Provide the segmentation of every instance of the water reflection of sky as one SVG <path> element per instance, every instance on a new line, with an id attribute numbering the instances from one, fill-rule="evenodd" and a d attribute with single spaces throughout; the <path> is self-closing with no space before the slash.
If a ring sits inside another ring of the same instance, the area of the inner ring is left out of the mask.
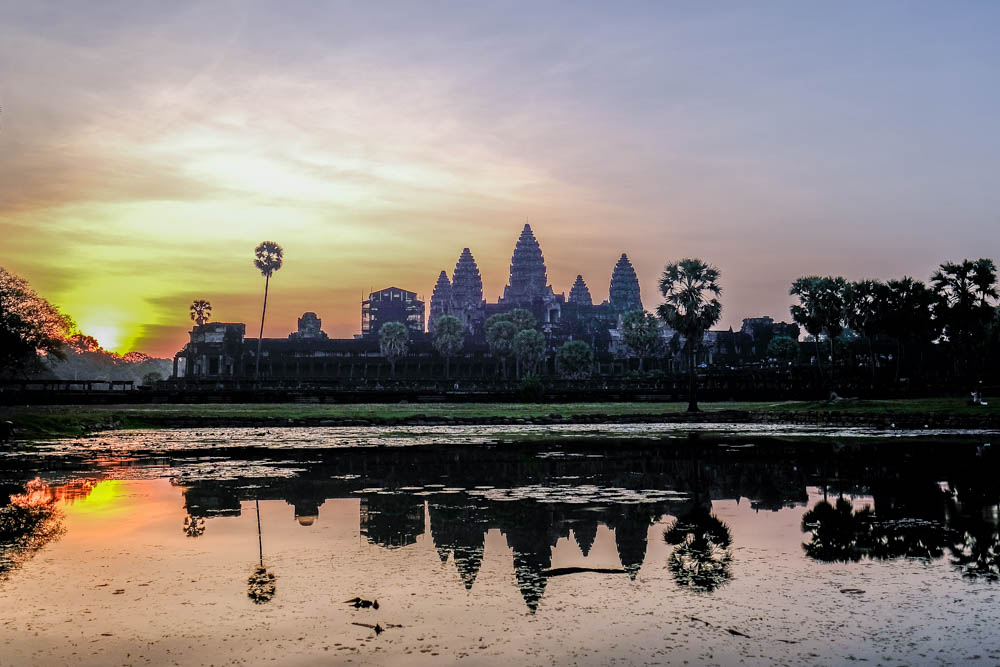
<path id="1" fill-rule="evenodd" d="M 878 557 L 869 545 L 898 533 L 898 521 L 927 520 L 949 528 L 951 538 L 996 534 L 995 495 L 974 473 L 984 462 L 940 470 L 941 480 L 921 461 L 900 462 L 896 468 L 820 455 L 785 460 L 779 451 L 732 456 L 702 449 L 668 455 L 654 448 L 633 448 L 612 461 L 589 448 L 583 457 L 454 450 L 403 457 L 371 453 L 278 465 L 297 473 L 271 476 L 261 460 L 219 463 L 229 474 L 184 475 L 160 459 L 149 469 L 140 461 L 47 472 L 64 531 L 0 583 L 0 642 L 5 646 L 3 664 L 222 663 L 229 661 L 299 663 L 359 661 L 383 664 L 438 664 L 467 658 L 471 663 L 582 664 L 681 662 L 716 664 L 841 664 L 858 660 L 904 664 L 996 663 L 1000 649 L 992 629 L 1000 618 L 1000 586 L 984 576 L 966 577 L 951 550 L 935 558 Z M 863 552 L 857 561 L 813 559 L 802 546 L 813 538 L 801 523 L 809 510 L 843 495 L 850 503 L 848 540 Z M 669 565 L 683 548 L 688 571 L 703 553 L 726 562 L 718 585 L 693 586 Z M 269 603 L 255 605 L 246 592 L 260 549 L 277 591 Z M 343 604 L 356 596 L 381 603 L 377 611 Z M 669 545 L 663 534 L 679 524 L 684 535 Z M 862 511 L 873 506 L 880 522 L 874 529 Z M 728 528 L 728 542 L 706 517 Z"/>

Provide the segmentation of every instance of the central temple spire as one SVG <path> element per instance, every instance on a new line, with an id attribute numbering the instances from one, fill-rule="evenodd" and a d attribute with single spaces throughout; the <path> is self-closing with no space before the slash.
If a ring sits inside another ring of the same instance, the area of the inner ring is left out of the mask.
<path id="1" fill-rule="evenodd" d="M 613 270 L 609 291 L 609 300 L 612 308 L 620 312 L 625 313 L 637 310 L 643 310 L 640 294 L 640 289 L 636 273 L 627 255 L 623 252 Z"/>
<path id="2" fill-rule="evenodd" d="M 508 284 L 505 288 L 502 302 L 517 305 L 528 305 L 537 299 L 544 298 L 547 285 L 547 274 L 542 252 L 529 224 L 525 224 L 514 250 L 510 267 L 510 275 Z"/>

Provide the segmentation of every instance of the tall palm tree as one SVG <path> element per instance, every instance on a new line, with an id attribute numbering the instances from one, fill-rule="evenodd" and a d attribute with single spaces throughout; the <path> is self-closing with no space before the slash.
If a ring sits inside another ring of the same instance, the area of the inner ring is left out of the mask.
<path id="1" fill-rule="evenodd" d="M 263 604 L 269 602 L 273 597 L 276 591 L 276 576 L 272 573 L 268 572 L 263 563 L 262 538 L 259 504 L 259 499 L 255 496 L 255 503 L 257 523 L 259 554 L 259 565 L 255 567 L 253 573 L 248 580 L 248 597 L 256 604 Z"/>
<path id="2" fill-rule="evenodd" d="M 885 309 L 884 319 L 887 334 L 896 341 L 896 380 L 899 380 L 907 343 L 911 343 L 922 349 L 940 335 L 939 324 L 933 317 L 935 294 L 924 283 L 908 277 L 897 280 L 891 280 L 886 283 L 887 294 L 885 303 L 881 305 Z"/>
<path id="3" fill-rule="evenodd" d="M 816 346 L 817 362 L 822 372 L 822 365 L 818 338 L 821 333 L 826 332 L 830 345 L 831 365 L 834 350 L 833 341 L 843 332 L 844 296 L 846 281 L 841 277 L 806 276 L 798 279 L 792 285 L 789 294 L 799 298 L 800 304 L 791 306 L 790 310 L 793 320 L 805 328 L 807 332 L 813 336 Z"/>
<path id="4" fill-rule="evenodd" d="M 699 412 L 696 394 L 697 385 L 696 374 L 696 351 L 706 332 L 720 320 L 722 306 L 717 297 L 721 296 L 722 290 L 719 284 L 720 273 L 719 269 L 696 258 L 686 258 L 666 266 L 659 284 L 660 292 L 666 301 L 657 308 L 657 314 L 669 326 L 685 337 L 689 364 L 689 412 Z"/>
<path id="5" fill-rule="evenodd" d="M 446 379 L 450 379 L 450 359 L 461 351 L 464 344 L 464 327 L 456 317 L 449 315 L 442 315 L 435 321 L 433 335 L 433 345 L 437 351 L 445 360 L 445 371 Z"/>
<path id="6" fill-rule="evenodd" d="M 254 265 L 265 278 L 265 289 L 261 323 L 260 331 L 257 348 L 255 378 L 259 380 L 260 372 L 260 364 L 263 330 L 266 310 L 269 281 L 271 275 L 282 267 L 283 261 L 283 248 L 273 241 L 265 241 L 256 246 Z"/>
<path id="7" fill-rule="evenodd" d="M 508 365 L 507 360 L 513 352 L 513 339 L 519 331 L 514 323 L 508 318 L 507 314 L 490 316 L 486 321 L 485 328 L 486 340 L 492 356 L 498 360 L 498 372 L 501 368 L 505 379 L 508 374 Z"/>
<path id="8" fill-rule="evenodd" d="M 661 346 L 661 330 L 656 317 L 641 310 L 635 310 L 624 315 L 621 326 L 623 343 L 635 355 L 639 358 L 639 371 L 644 373 L 644 363 L 645 359 L 654 355 Z"/>
<path id="9" fill-rule="evenodd" d="M 395 372 L 396 362 L 407 355 L 408 351 L 409 335 L 408 329 L 404 324 L 394 321 L 389 321 L 381 326 L 379 332 L 380 352 L 390 364 L 392 378 L 395 378 Z"/>
<path id="10" fill-rule="evenodd" d="M 518 375 L 535 373 L 540 362 L 544 361 L 546 354 L 546 342 L 544 336 L 535 329 L 525 329 L 518 332 L 514 337 L 512 343 L 512 349 L 518 364 Z"/>
<path id="11" fill-rule="evenodd" d="M 198 325 L 204 325 L 210 320 L 212 307 L 209 301 L 201 299 L 193 301 L 190 307 L 190 318 Z"/>
<path id="12" fill-rule="evenodd" d="M 994 312 L 991 302 L 995 302 L 998 297 L 997 284 L 997 268 L 991 259 L 966 260 L 960 263 L 945 262 L 930 278 L 938 300 L 935 310 L 936 318 L 942 322 L 944 335 L 953 346 L 960 371 L 968 370 L 972 350 L 983 337 Z"/>

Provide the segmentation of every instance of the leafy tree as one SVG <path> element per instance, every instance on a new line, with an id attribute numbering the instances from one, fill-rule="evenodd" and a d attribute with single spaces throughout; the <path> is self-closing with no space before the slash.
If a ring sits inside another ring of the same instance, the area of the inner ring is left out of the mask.
<path id="1" fill-rule="evenodd" d="M 970 355 L 977 343 L 983 340 L 987 328 L 994 314 L 993 302 L 998 298 L 997 285 L 997 268 L 991 259 L 965 260 L 959 264 L 947 262 L 941 265 L 931 279 L 937 298 L 934 313 L 943 326 L 943 335 L 953 346 L 960 366 L 967 369 Z"/>
<path id="2" fill-rule="evenodd" d="M 94 337 L 80 333 L 76 333 L 65 339 L 65 346 L 71 352 L 75 354 L 80 354 L 103 351 L 103 349 Z"/>
<path id="3" fill-rule="evenodd" d="M 513 354 L 513 341 L 518 331 L 517 327 L 505 314 L 488 317 L 485 328 L 486 337 L 492 356 L 500 361 L 505 375 L 507 374 L 507 359 Z"/>
<path id="4" fill-rule="evenodd" d="M 190 307 L 190 318 L 198 325 L 204 325 L 210 320 L 212 307 L 209 301 L 201 299 L 193 301 Z"/>
<path id="5" fill-rule="evenodd" d="M 793 362 L 798 358 L 799 346 L 798 341 L 788 336 L 775 336 L 769 343 L 767 349 L 767 354 L 768 358 L 772 358 L 784 363 Z"/>
<path id="6" fill-rule="evenodd" d="M 433 334 L 433 345 L 438 352 L 445 360 L 446 378 L 450 377 L 450 358 L 456 355 L 462 348 L 464 344 L 464 327 L 459 319 L 450 315 L 443 315 L 435 320 Z"/>
<path id="7" fill-rule="evenodd" d="M 395 368 L 396 362 L 408 354 L 408 343 L 409 336 L 406 326 L 399 322 L 391 321 L 382 325 L 379 331 L 380 350 L 382 355 L 390 364 L 392 377 L 395 377 Z"/>
<path id="8" fill-rule="evenodd" d="M 808 276 L 797 279 L 791 287 L 789 294 L 799 298 L 800 304 L 791 306 L 790 310 L 793 320 L 813 336 L 816 344 L 817 363 L 822 367 L 818 337 L 825 332 L 830 342 L 831 357 L 833 353 L 833 341 L 843 331 L 844 293 L 846 282 L 843 277 L 830 277 Z"/>
<path id="9" fill-rule="evenodd" d="M 886 283 L 886 301 L 884 305 L 885 315 L 884 323 L 885 333 L 897 342 L 896 365 L 896 379 L 899 380 L 902 361 L 908 344 L 925 345 L 933 341 L 940 333 L 933 316 L 934 294 L 925 284 L 908 277 L 897 280 L 891 280 Z"/>
<path id="10" fill-rule="evenodd" d="M 151 372 L 144 375 L 142 379 L 142 385 L 147 386 L 151 386 L 160 381 L 164 379 L 161 373 L 157 372 Z"/>
<path id="11" fill-rule="evenodd" d="M 536 327 L 536 318 L 530 311 L 523 309 L 513 309 L 509 314 L 510 320 L 517 328 L 518 331 L 533 329 Z"/>
<path id="12" fill-rule="evenodd" d="M 589 377 L 593 369 L 594 355 L 591 347 L 584 342 L 571 340 L 563 344 L 559 349 L 556 356 L 556 364 L 559 374 L 566 378 L 579 379 Z"/>
<path id="13" fill-rule="evenodd" d="M 515 336 L 520 332 L 526 330 L 534 330 L 536 325 L 536 319 L 532 313 L 524 309 L 514 309 L 508 312 L 497 314 L 487 318 L 484 327 L 487 341 L 492 355 L 500 361 L 505 377 L 507 373 L 507 360 L 512 354 L 516 357 L 513 345 Z"/>
<path id="14" fill-rule="evenodd" d="M 64 358 L 63 344 L 69 337 L 74 326 L 72 320 L 35 292 L 25 280 L 0 267 L 0 374 L 24 372 L 30 367 L 38 364 L 38 353 L 58 358 Z"/>
<path id="15" fill-rule="evenodd" d="M 666 301 L 658 307 L 657 313 L 665 323 L 685 337 L 689 364 L 689 412 L 699 411 L 697 403 L 696 352 L 705 334 L 720 319 L 722 307 L 718 298 L 723 290 L 719 284 L 720 270 L 696 258 L 686 258 L 666 266 L 659 284 L 660 292 Z"/>
<path id="16" fill-rule="evenodd" d="M 514 336 L 512 345 L 513 353 L 518 363 L 519 373 L 533 374 L 537 366 L 545 357 L 546 342 L 544 336 L 539 332 L 533 329 L 525 329 L 520 331 Z"/>
<path id="17" fill-rule="evenodd" d="M 656 317 L 641 310 L 637 310 L 627 313 L 622 320 L 622 340 L 632 353 L 639 358 L 640 371 L 644 371 L 644 362 L 646 358 L 656 355 L 662 346 L 660 325 Z"/>
<path id="18" fill-rule="evenodd" d="M 254 265 L 265 278 L 265 288 L 260 331 L 258 339 L 256 359 L 255 378 L 260 379 L 260 363 L 264 322 L 266 311 L 269 281 L 274 272 L 280 269 L 283 264 L 283 248 L 273 241 L 265 241 L 256 246 Z"/>

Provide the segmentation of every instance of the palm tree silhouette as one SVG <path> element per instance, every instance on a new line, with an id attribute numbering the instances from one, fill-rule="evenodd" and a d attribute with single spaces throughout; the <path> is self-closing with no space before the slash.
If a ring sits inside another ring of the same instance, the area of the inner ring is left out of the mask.
<path id="1" fill-rule="evenodd" d="M 269 283 L 270 276 L 282 267 L 283 261 L 283 248 L 273 241 L 265 241 L 256 246 L 254 265 L 265 278 L 265 289 L 260 331 L 257 348 L 255 378 L 259 380 L 260 372 L 260 365 L 261 349 Z"/>
<path id="2" fill-rule="evenodd" d="M 193 301 L 190 307 L 190 318 L 198 325 L 206 324 L 210 320 L 212 307 L 209 301 L 201 299 Z"/>
<path id="3" fill-rule="evenodd" d="M 855 562 L 860 560 L 862 556 L 870 552 L 874 541 L 874 513 L 869 506 L 854 512 L 851 501 L 843 497 L 839 497 L 834 506 L 823 500 L 802 516 L 802 531 L 811 534 L 811 540 L 803 545 L 803 549 L 810 558 L 828 562 Z"/>
<path id="4" fill-rule="evenodd" d="M 699 412 L 696 394 L 697 385 L 696 372 L 696 351 L 708 329 L 717 323 L 721 315 L 722 305 L 716 297 L 721 295 L 722 289 L 718 282 L 720 277 L 720 270 L 698 259 L 686 258 L 666 266 L 659 284 L 659 290 L 666 301 L 658 307 L 657 314 L 669 326 L 685 337 L 689 364 L 689 412 Z"/>
<path id="5" fill-rule="evenodd" d="M 270 601 L 274 596 L 276 589 L 275 582 L 276 578 L 273 573 L 269 573 L 263 565 L 262 548 L 262 539 L 259 504 L 259 500 L 255 498 L 257 522 L 259 553 L 259 563 L 248 581 L 248 596 L 255 604 L 262 604 Z"/>
<path id="6" fill-rule="evenodd" d="M 185 534 L 189 537 L 199 537 L 204 534 L 205 528 L 205 522 L 204 518 L 194 516 L 189 514 L 189 515 L 185 517 L 183 529 Z"/>
<path id="7" fill-rule="evenodd" d="M 992 260 L 982 258 L 974 261 L 967 259 L 960 263 L 945 262 L 933 275 L 931 281 L 937 297 L 935 316 L 943 323 L 945 336 L 955 349 L 958 372 L 967 370 L 971 362 L 972 350 L 996 312 L 992 303 L 998 298 L 997 283 L 997 268 Z"/>
<path id="8" fill-rule="evenodd" d="M 399 322 L 391 321 L 382 325 L 379 331 L 380 351 L 384 358 L 390 363 L 391 375 L 395 379 L 396 362 L 401 358 L 405 357 L 408 351 L 409 332 L 406 326 Z"/>

